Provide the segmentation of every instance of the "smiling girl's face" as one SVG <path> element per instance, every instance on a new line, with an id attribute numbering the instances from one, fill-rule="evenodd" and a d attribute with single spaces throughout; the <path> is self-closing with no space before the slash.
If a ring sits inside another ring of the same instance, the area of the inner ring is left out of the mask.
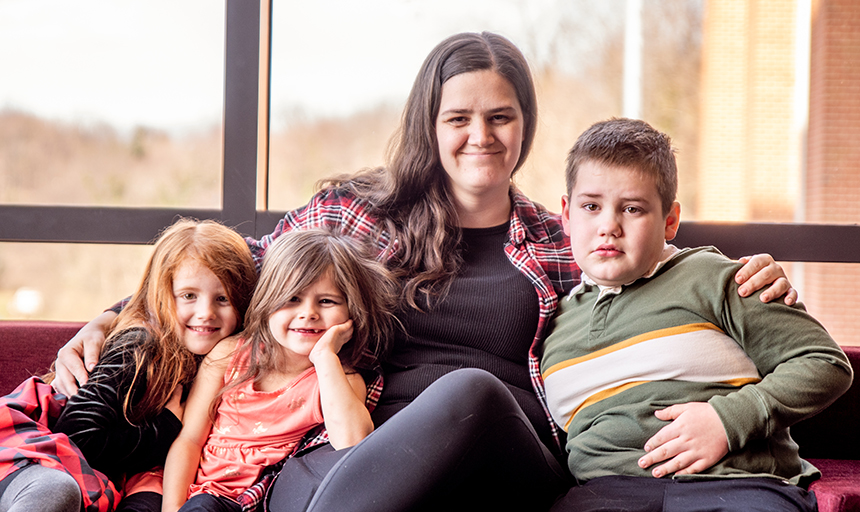
<path id="1" fill-rule="evenodd" d="M 330 327 L 346 322 L 350 317 L 346 297 L 334 282 L 330 272 L 324 272 L 318 279 L 291 298 L 282 308 L 271 314 L 268 320 L 269 328 L 276 341 L 290 353 L 307 357 L 316 343 Z"/>
<path id="2" fill-rule="evenodd" d="M 173 279 L 173 296 L 175 301 L 178 324 L 181 331 L 179 335 L 188 349 L 195 354 L 206 355 L 218 341 L 230 335 L 235 331 L 239 321 L 237 312 L 228 297 L 225 287 L 210 269 L 195 260 L 187 260 L 179 266 Z"/>

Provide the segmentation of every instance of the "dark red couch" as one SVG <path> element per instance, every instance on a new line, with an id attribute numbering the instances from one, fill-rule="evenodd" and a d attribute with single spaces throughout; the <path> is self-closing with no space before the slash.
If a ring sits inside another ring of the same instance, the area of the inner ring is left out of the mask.
<path id="1" fill-rule="evenodd" d="M 792 435 L 801 447 L 801 455 L 817 466 L 823 472 L 823 477 L 812 484 L 811 489 L 817 493 L 820 512 L 839 512 L 860 511 L 860 381 L 858 377 L 847 393 L 820 414 L 792 427 Z M 0 396 L 9 393 L 22 381 L 29 376 L 47 371 L 59 348 L 76 333 L 82 324 L 73 322 L 15 321 L 0 321 Z M 843 347 L 850 358 L 855 374 L 860 370 L 860 347 Z"/>
<path id="2" fill-rule="evenodd" d="M 41 375 L 48 371 L 60 347 L 74 335 L 84 323 L 78 322 L 16 321 L 0 321 L 0 396 L 6 395 L 25 379 L 33 375 Z"/>

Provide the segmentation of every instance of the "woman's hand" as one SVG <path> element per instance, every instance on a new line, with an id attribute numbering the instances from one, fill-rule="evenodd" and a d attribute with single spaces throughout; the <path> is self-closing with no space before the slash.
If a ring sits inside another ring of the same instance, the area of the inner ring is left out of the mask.
<path id="1" fill-rule="evenodd" d="M 105 342 L 106 333 L 117 314 L 111 311 L 106 311 L 82 327 L 74 337 L 70 340 L 58 351 L 55 363 L 55 379 L 51 384 L 60 392 L 69 397 L 77 393 L 79 385 L 83 385 L 88 379 L 88 374 L 95 366 L 99 359 L 102 348 Z"/>
<path id="2" fill-rule="evenodd" d="M 798 292 L 793 288 L 788 280 L 783 268 L 768 254 L 759 254 L 752 256 L 746 256 L 738 260 L 745 265 L 736 273 L 735 280 L 739 285 L 738 292 L 740 296 L 746 297 L 770 284 L 769 288 L 760 295 L 760 301 L 769 302 L 785 295 L 784 303 L 788 305 L 794 304 L 798 298 Z"/>

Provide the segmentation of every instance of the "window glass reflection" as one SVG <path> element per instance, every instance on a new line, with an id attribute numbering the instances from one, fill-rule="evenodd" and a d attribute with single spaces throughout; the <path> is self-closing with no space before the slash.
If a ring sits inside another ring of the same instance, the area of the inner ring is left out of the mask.
<path id="1" fill-rule="evenodd" d="M 59 0 L 6 0 L 0 3 L 0 58 L 0 69 L 4 69 L 0 90 L 0 204 L 75 204 L 86 205 L 214 207 L 220 206 L 221 142 L 221 114 L 223 103 L 224 3 L 199 0 L 178 2 L 89 0 L 66 2 Z"/>
<path id="2" fill-rule="evenodd" d="M 70 321 L 79 321 L 92 319 L 117 301 L 127 296 L 137 288 L 153 246 L 85 244 L 19 243 L 0 242 L 0 320 L 17 319 L 44 319 Z"/>

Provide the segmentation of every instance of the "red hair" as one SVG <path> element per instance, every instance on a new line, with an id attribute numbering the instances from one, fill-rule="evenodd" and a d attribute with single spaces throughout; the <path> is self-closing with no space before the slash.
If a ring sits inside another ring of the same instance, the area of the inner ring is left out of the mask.
<path id="1" fill-rule="evenodd" d="M 135 350 L 135 380 L 144 372 L 148 388 L 138 404 L 132 404 L 131 390 L 124 398 L 124 415 L 132 423 L 155 415 L 164 408 L 177 386 L 190 383 L 196 374 L 199 361 L 197 357 L 186 348 L 180 336 L 181 327 L 177 318 L 175 300 L 173 294 L 173 280 L 179 267 L 185 262 L 194 261 L 209 269 L 219 280 L 225 288 L 228 300 L 235 310 L 240 325 L 248 306 L 257 276 L 253 259 L 247 244 L 239 234 L 222 224 L 209 220 L 180 219 L 162 232 L 155 245 L 154 252 L 147 265 L 140 285 L 112 326 L 106 346 L 108 351 L 121 333 L 131 328 L 144 328 L 147 333 L 146 341 Z"/>

